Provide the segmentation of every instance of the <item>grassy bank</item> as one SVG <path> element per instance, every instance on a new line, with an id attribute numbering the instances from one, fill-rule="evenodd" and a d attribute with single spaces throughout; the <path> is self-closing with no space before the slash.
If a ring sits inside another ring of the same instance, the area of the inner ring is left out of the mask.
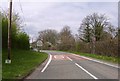
<path id="1" fill-rule="evenodd" d="M 22 78 L 27 75 L 30 71 L 36 68 L 36 66 L 37 66 L 45 60 L 48 56 L 48 55 L 44 53 L 40 53 L 32 51 L 20 50 L 12 50 L 12 54 L 11 59 L 12 57 L 12 63 L 10 64 L 5 64 L 5 60 L 7 57 L 7 52 L 8 51 L 4 50 L 3 49 L 2 56 L 3 54 L 2 59 L 3 57 L 2 62 L 3 60 L 2 65 L 3 65 L 2 68 L 2 78 L 5 79 L 18 79 Z"/>
<path id="2" fill-rule="evenodd" d="M 102 55 L 94 54 L 85 53 L 75 52 L 70 52 L 72 53 L 84 56 L 93 58 L 106 61 L 110 62 L 117 63 L 119 62 L 120 64 L 120 58 L 114 57 L 110 57 Z"/>

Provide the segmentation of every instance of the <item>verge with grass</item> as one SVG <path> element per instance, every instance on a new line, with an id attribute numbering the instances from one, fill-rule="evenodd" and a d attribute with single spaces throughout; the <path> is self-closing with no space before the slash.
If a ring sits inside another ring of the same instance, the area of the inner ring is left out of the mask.
<path id="1" fill-rule="evenodd" d="M 85 53 L 77 52 L 69 52 L 72 53 L 77 54 L 83 56 L 89 57 L 97 59 L 106 61 L 116 63 L 120 63 L 120 58 L 116 57 L 110 57 L 102 55 L 94 54 Z"/>
<path id="2" fill-rule="evenodd" d="M 5 61 L 7 57 L 7 52 L 8 51 L 4 50 L 2 52 L 2 59 L 3 57 L 2 62 L 2 78 L 5 79 L 21 79 L 31 72 L 31 70 L 35 69 L 38 65 L 47 59 L 48 55 L 49 54 L 43 53 L 41 53 L 33 51 L 27 50 L 29 51 L 25 50 L 12 50 L 11 59 L 12 59 L 12 63 L 10 64 L 5 64 Z"/>

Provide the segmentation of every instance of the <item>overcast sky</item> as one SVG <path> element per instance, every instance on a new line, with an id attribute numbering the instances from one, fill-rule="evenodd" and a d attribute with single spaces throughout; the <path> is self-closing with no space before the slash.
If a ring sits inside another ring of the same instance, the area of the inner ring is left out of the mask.
<path id="1" fill-rule="evenodd" d="M 50 0 L 25 0 L 13 0 L 13 11 L 15 12 L 19 12 L 21 19 L 25 22 L 22 24 L 26 24 L 24 28 L 25 32 L 29 34 L 30 37 L 37 37 L 39 31 L 46 29 L 54 29 L 58 31 L 60 31 L 63 27 L 67 25 L 70 26 L 73 34 L 76 34 L 84 17 L 95 12 L 101 14 L 106 14 L 106 15 L 110 20 L 110 21 L 113 25 L 117 27 L 118 23 L 118 0 L 103 0 L 98 1 L 92 0 L 84 0 L 84 2 L 82 2 L 79 0 L 64 0 L 64 2 L 59 0 L 51 0 L 51 3 Z M 2 6 L 1 6 L 3 10 L 7 10 L 8 8 L 8 0 L 4 0 L 3 2 L 2 0 Z M 108 3 L 107 1 L 109 1 Z M 22 6 L 22 10 L 21 8 Z"/>

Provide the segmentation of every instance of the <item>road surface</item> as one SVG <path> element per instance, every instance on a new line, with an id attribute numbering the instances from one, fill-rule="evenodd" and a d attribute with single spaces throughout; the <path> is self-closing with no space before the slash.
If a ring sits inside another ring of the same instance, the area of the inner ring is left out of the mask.
<path id="1" fill-rule="evenodd" d="M 29 75 L 26 79 L 118 79 L 118 69 L 117 65 L 112 64 L 104 62 L 103 62 L 93 59 L 88 58 L 73 54 L 64 52 L 52 51 L 43 51 L 46 52 L 50 55 L 49 56 L 48 60 L 36 69 L 33 73 Z"/>

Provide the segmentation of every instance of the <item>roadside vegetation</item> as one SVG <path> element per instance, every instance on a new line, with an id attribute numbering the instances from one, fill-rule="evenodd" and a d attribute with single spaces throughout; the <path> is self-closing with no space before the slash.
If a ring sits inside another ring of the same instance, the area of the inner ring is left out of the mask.
<path id="1" fill-rule="evenodd" d="M 38 37 L 35 41 L 30 44 L 29 41 L 30 39 L 28 35 L 23 30 L 24 25 L 22 23 L 20 17 L 18 13 L 13 13 L 12 20 L 12 32 L 11 37 L 12 41 L 12 64 L 10 65 L 5 64 L 4 61 L 7 57 L 7 53 L 6 49 L 7 49 L 8 25 L 8 14 L 5 12 L 0 12 L 0 15 L 2 19 L 2 21 L 0 24 L 2 24 L 2 28 L 1 26 L 0 29 L 2 29 L 2 49 L 4 50 L 2 54 L 3 56 L 3 78 L 10 78 L 10 77 L 14 78 L 23 76 L 25 74 L 47 58 L 47 55 L 43 53 L 31 52 L 30 50 L 30 46 L 31 44 L 32 48 L 37 48 L 44 50 L 52 50 L 69 51 L 71 52 L 72 51 L 77 54 L 79 54 L 85 56 L 91 57 L 99 59 L 107 60 L 113 62 L 117 62 L 118 60 L 118 53 L 120 46 L 118 43 L 120 40 L 118 39 L 120 36 L 120 29 L 117 27 L 113 26 L 108 18 L 109 17 L 104 14 L 94 13 L 88 15 L 84 18 L 83 19 L 77 30 L 76 34 L 73 34 L 72 31 L 68 25 L 64 26 L 59 33 L 57 31 L 53 29 L 49 29 L 43 30 L 38 32 Z M 38 41 L 42 42 L 41 43 L 39 47 L 37 45 Z"/>
<path id="2" fill-rule="evenodd" d="M 2 24 L 2 26 L 0 26 L 0 28 L 1 30 L 2 28 L 2 78 L 5 79 L 21 79 L 31 72 L 34 69 L 45 60 L 48 56 L 46 53 L 35 52 L 31 50 L 30 49 L 29 37 L 25 31 L 23 31 L 23 28 L 24 26 L 21 21 L 20 17 L 18 13 L 13 13 L 12 19 L 12 23 L 11 40 L 11 45 L 12 49 L 11 54 L 11 59 L 12 63 L 10 64 L 6 64 L 5 61 L 6 60 L 8 55 L 7 54 L 8 49 L 7 51 L 8 31 L 8 16 L 7 12 L 0 12 L 0 18 L 2 18 L 2 22 L 0 22 L 0 25 Z"/>
<path id="3" fill-rule="evenodd" d="M 47 59 L 48 55 L 49 54 L 43 53 L 42 53 L 26 50 L 12 50 L 12 54 L 11 59 L 12 57 L 12 63 L 10 64 L 6 64 L 5 62 L 7 54 L 7 51 L 5 50 L 3 50 L 2 55 L 3 53 L 2 65 L 3 63 L 2 69 L 3 67 L 2 72 L 2 78 L 5 79 L 21 79 L 27 75 L 33 70 L 40 64 Z"/>
<path id="4" fill-rule="evenodd" d="M 70 52 L 76 54 L 83 56 L 89 57 L 101 60 L 110 62 L 115 63 L 120 63 L 120 58 L 116 57 L 109 57 L 104 55 L 92 54 L 87 53 L 75 52 Z"/>
<path id="5" fill-rule="evenodd" d="M 118 43 L 120 40 L 118 39 L 120 35 L 120 30 L 119 28 L 112 25 L 108 16 L 104 14 L 94 13 L 88 15 L 84 18 L 83 19 L 77 30 L 78 30 L 77 34 L 73 34 L 72 31 L 68 25 L 67 27 L 67 25 L 62 28 L 60 32 L 58 32 L 55 30 L 49 29 L 41 31 L 39 33 L 38 39 L 32 43 L 32 45 L 35 49 L 36 47 L 37 41 L 42 41 L 43 46 L 40 47 L 40 49 L 52 50 L 69 51 L 73 51 L 81 54 L 86 56 L 86 52 L 88 57 L 89 56 L 104 59 L 109 59 L 109 61 L 113 61 L 117 62 L 118 54 L 119 49 L 118 48 L 120 47 Z M 109 58 L 110 56 L 110 60 Z"/>
<path id="6" fill-rule="evenodd" d="M 13 13 L 12 19 L 12 23 L 11 38 L 11 42 L 12 46 L 11 44 L 13 50 L 14 49 L 18 49 L 29 50 L 30 45 L 29 42 L 29 37 L 23 30 L 24 25 L 22 23 L 20 17 L 18 13 Z M 2 27 L 1 25 L 2 28 L 0 28 L 1 29 L 2 29 L 2 45 L 2 49 L 7 49 L 7 46 L 8 42 L 7 44 L 8 40 L 7 42 L 8 38 L 8 16 L 7 12 L 2 12 L 4 13 L 0 12 L 2 20 Z"/>

